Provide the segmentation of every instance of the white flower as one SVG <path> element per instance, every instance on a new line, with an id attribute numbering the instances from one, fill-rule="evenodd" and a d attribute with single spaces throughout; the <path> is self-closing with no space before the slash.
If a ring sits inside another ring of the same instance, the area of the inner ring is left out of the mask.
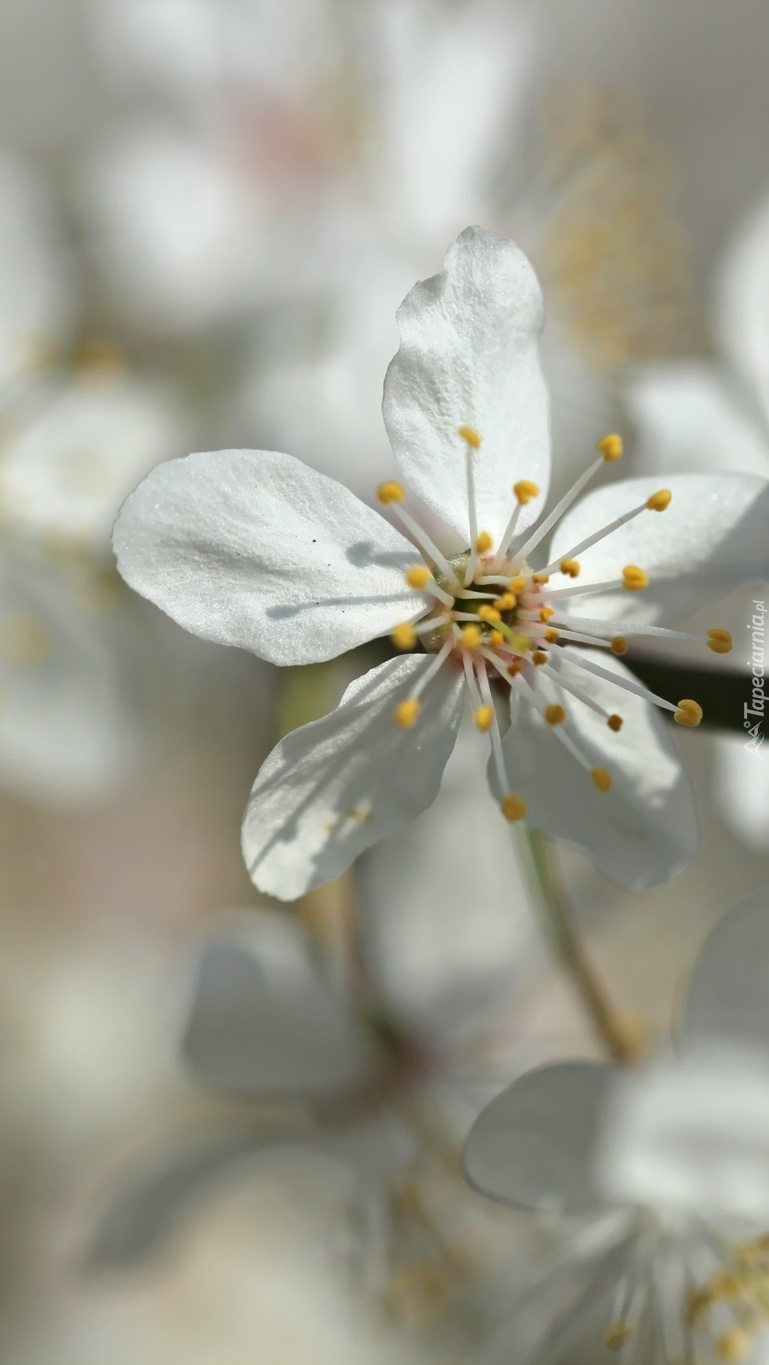
<path id="1" fill-rule="evenodd" d="M 108 554 L 110 531 L 121 502 L 140 477 L 186 444 L 188 431 L 179 409 L 163 392 L 139 380 L 114 375 L 108 366 L 92 365 L 69 380 L 55 376 L 41 377 L 37 389 L 28 393 L 26 408 L 17 414 L 15 431 L 13 415 L 0 470 L 0 503 L 6 529 L 26 541 L 84 553 L 103 561 Z"/>
<path id="2" fill-rule="evenodd" d="M 93 571 L 70 570 L 32 552 L 4 547 L 0 555 L 0 782 L 32 800 L 67 805 L 99 798 L 133 772 L 142 749 L 135 684 L 119 642 L 124 624 L 115 605 L 116 588 Z"/>
<path id="3" fill-rule="evenodd" d="M 519 1207 L 581 1216 L 564 1243 L 561 1263 L 534 1280 L 486 1360 L 524 1359 L 533 1365 L 610 1359 L 613 1351 L 628 1365 L 644 1362 L 755 1360 L 754 1349 L 766 1351 L 769 1226 L 769 1058 L 766 1044 L 769 1003 L 769 904 L 763 896 L 738 907 L 714 930 L 695 969 L 681 1023 L 682 1055 L 636 1073 L 586 1061 L 559 1062 L 528 1073 L 495 1099 L 477 1120 L 465 1147 L 465 1167 L 472 1184 L 490 1196 Z"/>
<path id="4" fill-rule="evenodd" d="M 758 570 L 767 557 L 768 485 L 747 475 L 681 476 L 660 490 L 650 478 L 609 485 L 563 515 L 594 472 L 622 452 L 617 436 L 600 441 L 600 456 L 534 530 L 549 478 L 547 399 L 535 349 L 542 322 L 539 287 L 527 261 L 512 242 L 470 227 L 449 251 L 445 272 L 415 286 L 399 312 L 402 345 L 387 373 L 383 412 L 395 456 L 410 487 L 444 529 L 431 535 L 405 506 L 405 486 L 393 480 L 380 485 L 379 499 L 401 523 L 406 536 L 336 483 L 280 453 L 237 451 L 200 454 L 159 466 L 128 500 L 116 524 L 115 546 L 124 579 L 187 628 L 216 642 L 245 647 L 280 665 L 324 660 L 390 632 L 401 649 L 421 641 L 427 651 L 383 663 L 351 685 L 334 713 L 284 738 L 265 763 L 252 791 L 242 833 L 246 861 L 256 885 L 285 899 L 341 873 L 364 849 L 410 821 L 433 801 L 459 725 L 465 691 L 491 746 L 489 781 L 504 813 L 588 849 L 601 868 L 634 888 L 666 879 L 693 854 L 696 838 L 691 796 L 670 737 L 647 703 L 653 701 L 685 725 L 698 724 L 701 711 L 690 698 L 676 703 L 653 697 L 617 660 L 631 635 L 666 635 L 659 623 L 720 595 Z M 718 653 L 731 648 L 728 635 L 714 628 L 705 642 Z M 559 518 L 561 522 L 546 556 L 539 547 Z"/>
<path id="5" fill-rule="evenodd" d="M 24 163 L 3 152 L 0 158 L 0 379 L 5 386 L 2 395 L 4 406 L 14 391 L 16 382 L 26 377 L 59 341 L 72 319 L 73 307 L 69 262 L 59 238 L 45 188 Z"/>
<path id="6" fill-rule="evenodd" d="M 351 1220 L 344 1248 L 371 1289 L 383 1294 L 396 1313 L 431 1313 L 443 1307 L 447 1295 L 464 1286 L 473 1252 L 474 1200 L 457 1177 L 458 1145 L 481 1106 L 510 1072 L 515 1020 L 506 1018 L 510 997 L 524 968 L 530 931 L 519 871 L 509 840 L 479 826 L 476 832 L 483 900 L 473 917 L 474 942 L 469 952 L 461 841 L 463 788 L 442 797 L 444 828 L 453 831 L 437 869 L 421 850 L 415 859 L 406 840 L 395 840 L 390 857 L 410 870 L 414 904 L 382 906 L 374 885 L 363 883 L 359 920 L 313 915 L 303 921 L 273 912 L 253 912 L 233 920 L 208 938 L 200 957 L 183 1050 L 201 1081 L 239 1102 L 225 1126 L 174 1145 L 140 1170 L 101 1219 L 91 1255 L 100 1264 L 123 1265 L 140 1257 L 167 1231 L 185 1203 L 216 1177 L 259 1163 L 267 1153 L 307 1151 L 327 1157 L 341 1177 Z M 407 972 L 397 973 L 405 951 L 410 953 Z M 441 939 L 434 932 L 440 915 Z"/>

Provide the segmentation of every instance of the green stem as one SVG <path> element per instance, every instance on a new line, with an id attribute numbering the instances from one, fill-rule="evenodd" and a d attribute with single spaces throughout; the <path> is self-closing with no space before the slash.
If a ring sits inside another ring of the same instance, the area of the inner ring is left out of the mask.
<path id="1" fill-rule="evenodd" d="M 573 984 L 595 1032 L 612 1058 L 625 1065 L 637 1059 L 639 1040 L 617 1012 L 597 972 L 586 954 L 582 940 L 575 923 L 573 909 L 552 840 L 530 829 L 526 829 L 527 842 L 541 898 L 547 936 L 560 963 Z"/>

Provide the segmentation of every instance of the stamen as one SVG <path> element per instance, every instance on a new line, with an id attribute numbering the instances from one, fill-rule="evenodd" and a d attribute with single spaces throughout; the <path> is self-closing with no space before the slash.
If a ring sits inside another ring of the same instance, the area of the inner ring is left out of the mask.
<path id="1" fill-rule="evenodd" d="M 439 671 L 455 643 L 454 638 L 450 637 L 445 643 L 412 687 L 410 696 L 396 705 L 395 712 L 395 720 L 397 725 L 402 728 L 413 728 L 420 714 L 421 704 L 418 699 L 431 680 Z"/>
<path id="2" fill-rule="evenodd" d="M 476 727 L 481 732 L 487 732 L 491 729 L 494 718 L 494 713 L 493 708 L 487 705 L 480 705 L 475 710 L 474 718 Z"/>
<path id="3" fill-rule="evenodd" d="M 395 481 L 387 481 L 380 484 L 377 489 L 377 498 L 384 505 L 389 505 L 403 502 L 405 498 L 405 488 L 399 483 Z"/>
<path id="4" fill-rule="evenodd" d="M 492 548 L 493 542 L 492 536 L 486 531 L 482 531 L 478 533 L 475 543 L 475 550 L 478 555 L 482 555 L 486 553 Z"/>
<path id="5" fill-rule="evenodd" d="M 577 479 L 570 489 L 559 501 L 548 515 L 536 528 L 528 540 L 515 549 L 515 558 L 519 563 L 524 561 L 529 555 L 532 550 L 536 548 L 560 519 L 562 515 L 580 494 L 582 490 L 604 462 L 604 458 L 602 454 L 597 460 L 593 461 L 585 471 Z M 499 549 L 504 550 L 505 546 L 502 542 Z"/>
<path id="6" fill-rule="evenodd" d="M 541 622 L 546 623 L 551 620 L 556 613 L 554 608 L 545 606 L 539 610 L 539 618 Z"/>
<path id="7" fill-rule="evenodd" d="M 610 729 L 617 731 L 621 728 L 623 722 L 621 717 L 610 712 L 603 706 L 588 692 L 572 680 L 565 677 L 558 658 L 558 652 L 554 652 L 551 662 L 552 673 L 557 686 L 564 689 L 605 720 Z"/>
<path id="8" fill-rule="evenodd" d="M 674 720 L 681 725 L 692 728 L 699 726 L 703 716 L 703 711 L 699 704 L 690 698 L 679 701 L 678 708 L 674 713 Z"/>
<path id="9" fill-rule="evenodd" d="M 562 558 L 560 565 L 560 572 L 572 578 L 578 578 L 580 571 L 580 565 L 577 560 L 569 556 Z"/>
<path id="10" fill-rule="evenodd" d="M 479 536 L 477 518 L 473 456 L 474 452 L 480 448 L 481 438 L 479 434 L 473 427 L 461 426 L 457 433 L 466 441 L 466 470 L 468 513 L 470 536 L 470 542 L 472 550 L 465 568 L 464 581 L 465 586 L 469 586 L 473 579 L 477 563 L 477 545 Z"/>
<path id="11" fill-rule="evenodd" d="M 646 503 L 647 509 L 659 512 L 666 510 L 672 501 L 672 494 L 671 490 L 665 489 L 657 491 L 649 497 Z"/>
<path id="12" fill-rule="evenodd" d="M 522 508 L 539 495 L 540 490 L 537 484 L 529 480 L 520 480 L 513 487 L 512 491 L 515 497 L 516 501 L 504 532 L 500 540 L 499 551 L 496 557 L 495 563 L 499 562 L 504 556 L 506 548 L 514 538 Z"/>
<path id="13" fill-rule="evenodd" d="M 510 822 L 516 822 L 524 818 L 527 812 L 527 803 L 519 796 L 511 792 L 506 795 L 500 803 L 500 808 L 505 818 Z"/>
<path id="14" fill-rule="evenodd" d="M 595 785 L 600 792 L 607 793 L 612 789 L 613 783 L 612 777 L 608 770 L 602 767 L 595 767 L 591 769 L 591 776 Z"/>
<path id="15" fill-rule="evenodd" d="M 531 656 L 532 663 L 538 666 L 544 665 L 548 663 L 549 656 L 544 650 L 534 650 Z"/>
<path id="16" fill-rule="evenodd" d="M 465 649 L 470 650 L 477 649 L 481 644 L 483 636 L 480 627 L 476 625 L 471 624 L 462 628 L 461 633 L 461 643 Z"/>
<path id="17" fill-rule="evenodd" d="M 607 1349 L 613 1351 L 619 1351 L 627 1340 L 631 1333 L 631 1329 L 627 1322 L 622 1321 L 618 1321 L 610 1325 L 605 1334 L 604 1341 Z"/>
<path id="18" fill-rule="evenodd" d="M 566 710 L 562 705 L 554 703 L 546 706 L 544 712 L 544 717 L 548 725 L 555 726 L 563 723 L 566 718 Z"/>
<path id="19" fill-rule="evenodd" d="M 596 443 L 596 448 L 601 454 L 604 461 L 609 462 L 614 462 L 622 457 L 624 450 L 624 444 L 621 436 L 615 433 L 610 433 Z"/>
<path id="20" fill-rule="evenodd" d="M 403 623 L 396 626 L 390 635 L 392 640 L 398 650 L 407 651 L 413 649 L 417 641 L 417 635 L 413 626 L 409 623 Z"/>
<path id="21" fill-rule="evenodd" d="M 421 634 L 428 634 L 443 626 L 447 625 L 449 621 L 448 615 L 431 616 L 415 623 L 411 622 L 399 623 L 391 633 L 391 639 L 399 650 L 409 650 L 413 648 Z"/>
<path id="22" fill-rule="evenodd" d="M 608 536 L 621 526 L 625 525 L 646 510 L 662 511 L 669 505 L 672 499 L 672 493 L 668 490 L 660 490 L 643 503 L 618 517 L 571 548 L 568 552 L 566 557 L 571 558 L 580 554 Z M 559 561 L 555 561 L 547 566 L 546 572 L 555 571 Z"/>
<path id="23" fill-rule="evenodd" d="M 628 650 L 628 642 L 623 636 L 616 636 L 611 639 L 610 644 L 611 651 L 618 656 L 624 655 Z"/>
<path id="24" fill-rule="evenodd" d="M 401 728 L 413 728 L 416 724 L 421 708 L 421 704 L 416 698 L 410 698 L 399 702 L 395 709 L 395 720 L 397 725 Z"/>
<path id="25" fill-rule="evenodd" d="M 544 639 L 546 643 L 551 644 L 557 642 L 560 637 L 560 630 L 553 628 L 548 628 L 544 634 Z"/>
<path id="26" fill-rule="evenodd" d="M 418 565 L 411 568 L 406 572 L 405 577 L 408 586 L 416 590 L 421 590 L 425 588 L 432 577 L 431 571 L 424 565 Z"/>
<path id="27" fill-rule="evenodd" d="M 604 769 L 593 768 L 588 760 L 570 734 L 558 726 L 551 726 L 551 731 L 585 771 L 589 773 L 599 790 L 608 791 L 612 783 L 611 775 Z M 522 694 L 534 709 L 547 723 L 546 708 L 542 709 L 539 703 L 537 692 L 524 676 L 519 675 L 517 684 Z M 607 779 L 609 786 L 605 785 Z"/>
<path id="28" fill-rule="evenodd" d="M 517 604 L 517 597 L 511 592 L 507 592 L 497 598 L 494 605 L 501 612 L 508 612 L 513 610 Z"/>
<path id="29" fill-rule="evenodd" d="M 649 579 L 646 573 L 636 565 L 628 565 L 623 568 L 622 572 L 623 580 L 623 584 L 626 590 L 633 591 L 644 589 L 649 586 Z"/>
<path id="30" fill-rule="evenodd" d="M 641 684 L 617 674 L 585 658 L 580 651 L 573 650 L 568 646 L 562 646 L 563 653 L 573 663 L 598 677 L 610 682 L 616 686 L 660 707 L 673 713 L 681 709 L 681 702 L 678 706 L 655 694 Z"/>
<path id="31" fill-rule="evenodd" d="M 477 614 L 480 619 L 487 622 L 501 622 L 501 613 L 497 608 L 489 604 L 481 606 L 478 610 Z"/>
<path id="32" fill-rule="evenodd" d="M 443 576 L 451 587 L 458 590 L 460 586 L 458 577 L 446 558 L 437 547 L 427 533 L 403 506 L 398 499 L 390 499 L 390 504 L 394 513 L 411 535 L 418 547 L 438 568 Z"/>
<path id="33" fill-rule="evenodd" d="M 560 589 L 551 590 L 548 594 L 549 601 L 578 596 L 618 590 L 637 591 L 649 586 L 649 580 L 644 571 L 637 566 L 629 565 L 622 569 L 622 578 Z"/>
<path id="34" fill-rule="evenodd" d="M 710 650 L 718 654 L 724 654 L 730 652 L 733 647 L 733 642 L 732 635 L 726 630 L 716 628 L 712 628 L 707 631 L 707 645 Z"/>

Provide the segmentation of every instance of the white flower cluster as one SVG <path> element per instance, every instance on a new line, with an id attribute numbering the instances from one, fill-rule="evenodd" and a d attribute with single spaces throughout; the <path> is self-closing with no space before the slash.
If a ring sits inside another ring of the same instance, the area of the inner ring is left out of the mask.
<path id="1" fill-rule="evenodd" d="M 331 478 L 276 452 L 231 449 L 159 464 L 127 500 L 116 523 L 114 546 L 125 581 L 194 633 L 285 666 L 319 663 L 375 641 L 390 642 L 388 656 L 350 684 L 335 712 L 289 733 L 267 758 L 252 788 L 243 824 L 243 856 L 256 887 L 285 900 L 307 897 L 385 839 L 384 857 L 397 860 L 398 841 L 435 799 L 467 709 L 479 735 L 461 734 L 460 749 L 476 773 L 485 735 L 491 793 L 486 824 L 521 826 L 575 845 L 625 888 L 638 889 L 665 882 L 693 857 L 698 840 L 693 795 L 662 712 L 684 727 L 697 727 L 703 714 L 695 698 L 667 699 L 649 692 L 623 660 L 640 637 L 729 653 L 731 634 L 712 622 L 698 636 L 674 623 L 769 571 L 769 484 L 756 473 L 705 473 L 609 482 L 576 501 L 590 481 L 624 454 L 618 434 L 599 438 L 596 457 L 551 509 L 548 401 L 537 352 L 544 311 L 535 272 L 513 241 L 469 227 L 449 250 L 443 272 L 415 286 L 400 309 L 401 346 L 386 373 L 383 412 L 399 475 L 378 485 L 381 515 Z M 696 970 L 674 1057 L 640 1070 L 569 1060 L 526 1072 L 481 1112 L 468 1137 L 463 1163 L 471 1182 L 485 1193 L 553 1220 L 574 1217 L 558 1264 L 536 1275 L 487 1358 L 559 1365 L 618 1351 L 621 1361 L 699 1362 L 750 1358 L 769 1320 L 769 1070 L 763 1037 L 769 1006 L 769 908 L 761 898 L 738 909 L 715 931 Z M 265 1148 L 307 1146 L 350 1163 L 358 1221 L 385 1296 L 441 1303 L 476 1273 L 445 1233 L 459 1219 L 456 1185 L 446 1208 L 440 1188 L 453 1168 L 474 1107 L 429 1104 L 439 1085 L 452 1091 L 498 1089 L 500 1074 L 481 1064 L 489 1027 L 516 976 L 511 962 L 488 954 L 456 979 L 433 980 L 433 1002 L 420 1011 L 381 966 L 382 921 L 398 910 L 385 904 L 353 928 L 340 959 L 319 927 L 271 913 L 213 939 L 202 954 L 185 1043 L 186 1056 L 210 1083 L 238 1095 L 280 1102 L 280 1112 L 174 1153 L 113 1207 L 96 1238 L 95 1257 L 118 1263 L 143 1253 L 202 1179 Z M 447 861 L 427 838 L 419 854 L 439 938 Z M 457 866 L 485 853 L 470 837 L 453 854 Z"/>

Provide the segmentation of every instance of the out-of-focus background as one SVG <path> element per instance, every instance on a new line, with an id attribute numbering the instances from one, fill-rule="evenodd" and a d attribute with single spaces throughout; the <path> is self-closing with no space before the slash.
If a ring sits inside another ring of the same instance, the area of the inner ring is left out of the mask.
<path id="1" fill-rule="evenodd" d="M 769 474 L 769 10 L 762 0 L 211 0 L 0 0 L 0 1096 L 0 1360 L 19 1365 L 136 1365 L 458 1359 L 503 1290 L 452 1294 L 463 1274 L 426 1277 L 422 1258 L 390 1256 L 372 1294 L 332 1251 L 349 1210 L 326 1166 L 284 1150 L 234 1169 L 187 1206 L 167 1238 L 136 1266 L 95 1265 L 89 1251 L 103 1212 L 150 1155 L 173 1139 L 248 1119 L 247 1106 L 212 1097 L 186 1071 L 178 1051 L 199 945 L 228 910 L 267 915 L 240 862 L 240 813 L 260 762 L 285 727 L 332 706 L 349 670 L 281 678 L 256 659 L 195 641 L 122 587 L 110 560 L 110 527 L 123 498 L 153 464 L 194 450 L 243 445 L 293 452 L 368 497 L 390 467 L 379 407 L 385 366 L 397 347 L 394 310 L 415 280 L 437 271 L 452 237 L 474 221 L 519 238 L 540 271 L 549 315 L 543 355 L 552 387 L 556 485 L 564 488 L 608 429 L 624 431 L 630 472 L 738 467 Z M 543 955 L 524 884 L 492 863 L 482 784 L 458 769 L 435 819 L 310 905 L 281 910 L 326 939 L 354 904 L 403 933 L 401 965 L 382 967 L 394 1013 L 406 1017 L 398 974 L 420 996 L 443 946 L 444 918 L 461 937 L 482 910 L 514 959 L 516 987 L 502 1022 L 507 1048 L 498 1081 L 539 1056 L 594 1047 L 573 996 Z M 670 886 L 638 897 L 617 890 L 572 853 L 563 858 L 589 945 L 615 996 L 654 1031 L 668 1026 L 687 961 L 715 918 L 769 880 L 769 757 L 746 754 L 738 683 L 730 737 L 704 730 L 679 737 L 698 786 L 704 845 L 695 863 Z M 721 609 L 738 643 L 729 668 L 744 668 L 754 587 Z M 476 849 L 482 849 L 461 901 L 456 889 Z"/>

